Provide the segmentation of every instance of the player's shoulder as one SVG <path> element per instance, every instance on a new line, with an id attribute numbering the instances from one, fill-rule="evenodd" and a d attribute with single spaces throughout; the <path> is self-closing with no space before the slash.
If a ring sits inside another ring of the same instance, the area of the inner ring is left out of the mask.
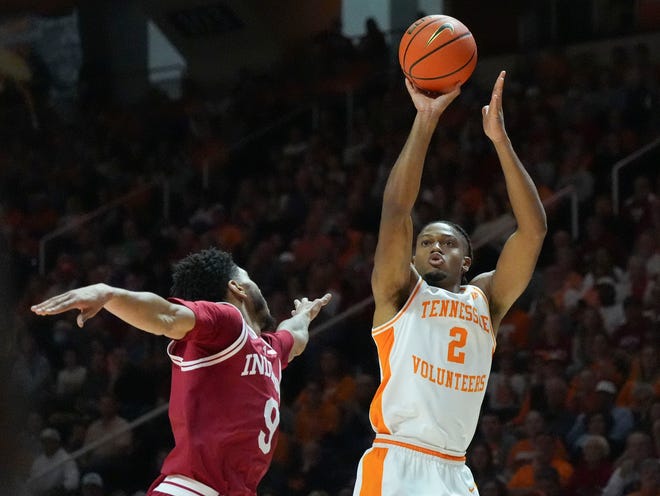
<path id="1" fill-rule="evenodd" d="M 479 274 L 472 279 L 469 283 L 470 286 L 474 286 L 480 289 L 489 300 L 491 295 L 492 282 L 495 270 L 491 271 L 485 272 Z"/>
<path id="2" fill-rule="evenodd" d="M 173 303 L 188 307 L 190 309 L 196 314 L 205 313 L 209 313 L 219 315 L 224 315 L 231 318 L 242 318 L 242 314 L 238 308 L 232 304 L 227 302 L 219 302 L 200 300 L 191 301 L 172 297 L 167 300 Z"/>

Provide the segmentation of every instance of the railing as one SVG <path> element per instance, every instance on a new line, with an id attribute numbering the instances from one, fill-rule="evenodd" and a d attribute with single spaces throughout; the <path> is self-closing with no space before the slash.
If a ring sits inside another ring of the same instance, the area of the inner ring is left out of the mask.
<path id="1" fill-rule="evenodd" d="M 46 246 L 51 240 L 78 228 L 105 213 L 126 203 L 136 197 L 157 186 L 162 187 L 162 215 L 165 220 L 169 219 L 171 194 L 169 181 L 164 178 L 155 179 L 143 186 L 109 202 L 94 210 L 82 215 L 62 226 L 44 235 L 39 241 L 38 269 L 41 276 L 46 274 Z M 309 112 L 311 121 L 315 113 L 315 107 L 305 106 L 294 110 L 284 115 L 273 122 L 253 132 L 235 143 L 230 147 L 229 151 L 234 152 L 240 149 L 286 123 L 305 112 Z M 209 185 L 210 171 L 206 163 L 202 171 L 202 185 L 204 189 L 208 189 Z"/>
<path id="2" fill-rule="evenodd" d="M 165 403 L 160 405 L 124 426 L 113 431 L 89 443 L 70 454 L 69 458 L 63 459 L 40 472 L 32 476 L 27 480 L 27 484 L 46 475 L 55 469 L 71 461 L 79 458 L 107 443 L 119 436 L 134 429 L 139 426 L 159 416 L 168 411 L 169 403 Z"/>
<path id="3" fill-rule="evenodd" d="M 612 201 L 614 213 L 618 215 L 620 208 L 620 189 L 619 172 L 625 167 L 635 162 L 639 158 L 658 146 L 660 143 L 660 137 L 655 139 L 655 140 L 614 164 L 611 171 L 612 185 Z"/>
<path id="4" fill-rule="evenodd" d="M 166 180 L 154 180 L 141 187 L 136 189 L 125 195 L 115 199 L 92 211 L 82 215 L 62 226 L 48 233 L 41 238 L 39 242 L 39 273 L 41 276 L 45 275 L 46 269 L 46 245 L 51 240 L 76 229 L 103 214 L 126 203 L 135 197 L 140 195 L 153 188 L 160 183 L 163 188 L 163 217 L 168 219 L 169 213 L 169 186 Z"/>

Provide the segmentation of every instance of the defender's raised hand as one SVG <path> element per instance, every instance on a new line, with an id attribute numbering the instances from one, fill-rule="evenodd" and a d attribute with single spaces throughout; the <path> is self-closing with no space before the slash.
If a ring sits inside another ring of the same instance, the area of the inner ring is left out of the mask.
<path id="1" fill-rule="evenodd" d="M 294 309 L 291 313 L 293 316 L 307 312 L 309 315 L 310 321 L 315 318 L 323 307 L 329 303 L 332 297 L 330 293 L 326 293 L 322 298 L 318 298 L 312 301 L 307 298 L 297 299 L 294 300 Z"/>
<path id="2" fill-rule="evenodd" d="M 54 315 L 77 309 L 81 312 L 77 317 L 77 325 L 82 328 L 85 321 L 95 316 L 112 297 L 112 292 L 110 287 L 104 284 L 97 284 L 72 290 L 50 298 L 42 302 L 32 306 L 30 310 L 39 315 Z"/>
<path id="3" fill-rule="evenodd" d="M 506 71 L 501 71 L 494 85 L 490 102 L 482 108 L 483 124 L 483 128 L 485 133 L 491 140 L 494 143 L 502 142 L 508 139 L 504 123 L 502 104 L 502 96 Z"/>
<path id="4" fill-rule="evenodd" d="M 292 317 L 281 322 L 278 327 L 278 330 L 286 330 L 291 333 L 294 339 L 294 344 L 289 356 L 289 360 L 300 354 L 304 349 L 309 339 L 309 326 L 311 322 L 319 313 L 322 308 L 329 303 L 332 297 L 329 292 L 322 297 L 311 301 L 308 298 L 294 299 L 294 308 L 291 312 Z"/>

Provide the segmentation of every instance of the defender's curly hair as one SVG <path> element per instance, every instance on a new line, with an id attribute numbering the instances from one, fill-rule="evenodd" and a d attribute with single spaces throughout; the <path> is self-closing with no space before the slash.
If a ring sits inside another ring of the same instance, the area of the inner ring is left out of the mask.
<path id="1" fill-rule="evenodd" d="M 171 296 L 190 301 L 197 301 L 201 300 L 217 302 L 226 300 L 228 282 L 238 274 L 238 267 L 233 260 L 231 254 L 214 248 L 210 248 L 189 255 L 175 264 L 173 268 L 173 283 L 171 289 Z"/>

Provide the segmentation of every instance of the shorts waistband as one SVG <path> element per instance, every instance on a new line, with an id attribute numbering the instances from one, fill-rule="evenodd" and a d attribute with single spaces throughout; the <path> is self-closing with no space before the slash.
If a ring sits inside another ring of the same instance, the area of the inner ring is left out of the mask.
<path id="1" fill-rule="evenodd" d="M 182 475 L 175 474 L 166 476 L 154 489 L 156 491 L 173 496 L 221 496 L 219 492 L 208 486 L 198 481 Z"/>
<path id="2" fill-rule="evenodd" d="M 439 450 L 426 447 L 411 443 L 389 436 L 377 434 L 373 443 L 374 446 L 383 445 L 389 445 L 401 447 L 425 454 L 437 457 L 447 461 L 460 462 L 465 462 L 466 458 L 464 455 L 460 456 L 443 452 Z"/>

